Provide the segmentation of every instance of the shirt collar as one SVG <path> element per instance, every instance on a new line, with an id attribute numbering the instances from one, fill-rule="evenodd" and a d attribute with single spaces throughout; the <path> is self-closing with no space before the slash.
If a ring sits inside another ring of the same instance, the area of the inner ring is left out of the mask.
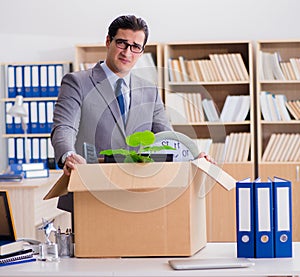
<path id="1" fill-rule="evenodd" d="M 115 73 L 111 71 L 111 70 L 107 65 L 105 60 L 104 62 L 100 64 L 100 65 L 104 71 L 110 83 L 112 88 L 114 89 L 116 82 L 120 77 L 115 74 Z M 122 78 L 124 81 L 126 87 L 129 88 L 130 82 L 130 73 L 123 77 Z"/>

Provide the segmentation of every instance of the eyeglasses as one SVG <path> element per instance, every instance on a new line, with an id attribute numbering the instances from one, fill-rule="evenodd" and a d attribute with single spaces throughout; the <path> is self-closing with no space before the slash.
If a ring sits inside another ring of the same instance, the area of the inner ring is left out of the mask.
<path id="1" fill-rule="evenodd" d="M 142 53 L 145 47 L 139 44 L 129 44 L 126 40 L 120 39 L 111 38 L 113 39 L 111 40 L 115 40 L 115 41 L 117 48 L 125 50 L 126 49 L 129 47 L 130 47 L 130 51 L 133 53 Z"/>

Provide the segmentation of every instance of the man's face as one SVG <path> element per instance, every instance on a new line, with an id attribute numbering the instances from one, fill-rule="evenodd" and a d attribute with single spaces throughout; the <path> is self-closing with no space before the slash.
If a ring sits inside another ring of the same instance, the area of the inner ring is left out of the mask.
<path id="1" fill-rule="evenodd" d="M 130 50 L 130 46 L 125 49 L 121 49 L 117 47 L 117 41 L 122 40 L 129 44 L 143 46 L 145 35 L 143 31 L 133 31 L 129 29 L 119 29 L 112 41 L 111 42 L 108 35 L 106 39 L 107 55 L 106 62 L 109 68 L 116 74 L 121 77 L 127 75 L 142 54 L 143 53 L 134 53 Z"/>

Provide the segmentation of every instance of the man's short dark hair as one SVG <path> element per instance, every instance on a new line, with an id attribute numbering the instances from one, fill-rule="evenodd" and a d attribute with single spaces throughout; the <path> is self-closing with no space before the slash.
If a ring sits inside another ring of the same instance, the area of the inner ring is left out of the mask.
<path id="1" fill-rule="evenodd" d="M 135 31 L 143 31 L 145 35 L 144 44 L 142 45 L 145 45 L 147 41 L 149 33 L 148 27 L 145 21 L 141 18 L 137 18 L 136 16 L 132 15 L 124 15 L 116 18 L 110 25 L 108 29 L 108 34 L 111 41 L 116 34 L 119 28 L 120 29 L 129 29 Z"/>

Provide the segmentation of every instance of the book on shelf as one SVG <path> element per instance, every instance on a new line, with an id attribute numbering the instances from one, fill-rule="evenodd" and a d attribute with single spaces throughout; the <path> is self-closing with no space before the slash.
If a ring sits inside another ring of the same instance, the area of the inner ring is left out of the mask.
<path id="1" fill-rule="evenodd" d="M 281 63 L 282 63 L 280 55 L 278 52 L 270 53 L 271 52 L 260 51 L 259 53 L 260 61 L 259 61 L 261 65 L 260 66 L 262 70 L 261 73 L 261 80 L 286 80 L 285 76 L 282 69 Z"/>
<path id="2" fill-rule="evenodd" d="M 273 52 L 275 53 L 271 54 L 272 61 L 272 65 L 273 77 L 275 80 L 285 80 L 287 79 L 286 76 L 283 71 L 281 66 L 283 62 L 279 53 L 280 52 Z"/>
<path id="3" fill-rule="evenodd" d="M 299 148 L 300 148 L 300 133 L 273 133 L 270 138 L 266 146 L 262 156 L 262 162 L 296 162 L 300 160 Z"/>
<path id="4" fill-rule="evenodd" d="M 277 121 L 281 120 L 279 112 L 277 105 L 275 101 L 275 95 L 272 93 L 267 93 L 267 105 L 268 103 L 270 113 L 271 121 Z"/>
<path id="5" fill-rule="evenodd" d="M 174 81 L 177 82 L 182 82 L 183 80 L 183 74 L 181 70 L 179 60 L 177 59 L 171 59 L 171 70 L 174 77 Z"/>
<path id="6" fill-rule="evenodd" d="M 279 154 L 281 148 L 286 146 L 284 144 L 285 137 L 286 139 L 287 134 L 280 134 L 272 151 L 270 154 L 269 161 L 274 162 L 278 161 L 280 159 Z"/>
<path id="7" fill-rule="evenodd" d="M 247 162 L 248 160 L 251 142 L 251 138 L 250 133 L 246 132 L 241 132 L 239 133 L 230 133 L 230 134 L 226 136 L 223 156 L 224 154 L 224 162 Z"/>
<path id="8" fill-rule="evenodd" d="M 232 53 L 229 55 L 233 57 L 232 58 L 236 68 L 237 68 L 239 75 L 239 80 L 242 81 L 248 81 L 249 79 L 249 74 L 246 67 L 242 57 L 241 53 Z"/>
<path id="9" fill-rule="evenodd" d="M 225 102 L 220 115 L 220 120 L 224 122 L 235 122 L 244 121 L 246 118 L 250 110 L 250 96 L 248 95 L 228 95 L 226 98 Z"/>
<path id="10" fill-rule="evenodd" d="M 181 75 L 184 82 L 186 82 L 190 80 L 187 70 L 186 66 L 186 62 L 183 56 L 179 56 L 178 58 L 179 62 L 180 70 L 182 74 Z"/>
<path id="11" fill-rule="evenodd" d="M 286 60 L 282 60 L 279 51 L 272 52 L 268 52 L 259 50 L 259 65 L 261 74 L 260 77 L 261 80 L 279 80 L 283 81 L 288 80 L 300 80 L 300 65 L 299 58 L 291 57 Z"/>
<path id="12" fill-rule="evenodd" d="M 287 99 L 285 95 L 283 94 L 274 94 L 270 92 L 265 91 L 261 91 L 260 94 L 260 103 L 262 116 L 264 120 L 269 121 L 290 121 L 291 119 L 290 115 L 288 111 Z"/>
<path id="13" fill-rule="evenodd" d="M 202 101 L 201 94 L 199 93 L 184 93 L 182 94 L 181 94 L 184 99 L 185 105 L 185 111 L 187 115 L 188 119 L 189 122 L 192 123 L 199 122 L 203 122 L 204 120 L 204 114 L 202 105 Z"/>
<path id="14" fill-rule="evenodd" d="M 291 68 L 289 66 L 289 62 L 281 62 L 280 65 L 282 69 L 283 73 L 285 77 L 285 80 L 294 80 L 293 75 L 292 71 L 291 73 Z"/>
<path id="15" fill-rule="evenodd" d="M 300 120 L 300 100 L 290 100 L 285 103 L 286 107 L 295 120 Z"/>
<path id="16" fill-rule="evenodd" d="M 211 157 L 214 157 L 214 159 L 217 163 L 222 164 L 224 162 L 225 158 L 225 142 L 213 142 L 210 147 L 210 151 L 208 152 Z"/>
<path id="17" fill-rule="evenodd" d="M 296 152 L 295 150 L 300 148 L 300 142 L 299 144 L 300 138 L 299 134 L 291 134 L 290 136 L 289 147 L 286 149 L 284 150 L 286 151 L 282 157 L 280 157 L 280 161 L 286 162 L 293 159 L 292 155 Z"/>
<path id="18" fill-rule="evenodd" d="M 192 62 L 192 68 L 194 71 L 194 73 L 196 77 L 197 81 L 203 82 L 204 80 L 203 74 L 200 67 L 200 60 L 194 60 L 190 61 Z"/>
<path id="19" fill-rule="evenodd" d="M 167 93 L 165 97 L 166 97 L 166 111 L 169 119 L 172 124 L 189 124 L 188 119 L 185 110 L 185 105 L 183 96 L 179 93 Z"/>
<path id="20" fill-rule="evenodd" d="M 225 162 L 233 162 L 234 160 L 235 149 L 237 148 L 237 140 L 238 138 L 236 133 L 230 133 L 229 138 L 227 141 L 228 145 L 228 147 L 226 147 L 227 152 L 226 150 Z"/>
<path id="21" fill-rule="evenodd" d="M 273 149 L 276 144 L 276 141 L 279 137 L 279 135 L 275 133 L 273 133 L 270 138 L 268 143 L 266 147 L 262 157 L 262 161 L 267 161 L 269 160 L 270 154 L 271 153 Z"/>
<path id="22" fill-rule="evenodd" d="M 291 120 L 291 118 L 286 106 L 287 99 L 286 95 L 282 94 L 275 94 L 275 104 L 278 108 L 281 120 L 287 121 Z"/>
<path id="23" fill-rule="evenodd" d="M 205 113 L 207 120 L 208 121 L 212 122 L 216 122 L 220 121 L 220 117 L 214 102 L 212 99 L 207 99 L 207 98 L 202 100 L 203 109 Z"/>
<path id="24" fill-rule="evenodd" d="M 300 58 L 291 58 L 289 59 L 293 70 L 295 75 L 296 80 L 300 80 Z"/>
<path id="25" fill-rule="evenodd" d="M 235 66 L 234 64 L 230 62 L 229 54 L 224 54 L 220 55 L 221 59 L 221 61 L 223 61 L 224 66 L 229 77 L 229 80 L 234 81 L 239 81 L 239 79 L 238 77 L 235 73 L 234 66 Z"/>
<path id="26" fill-rule="evenodd" d="M 172 82 L 187 82 L 191 81 L 210 82 L 223 82 L 248 81 L 249 77 L 247 70 L 240 53 L 224 53 L 220 54 L 210 53 L 207 58 L 187 60 L 182 56 L 180 56 L 177 58 L 169 58 L 168 60 L 169 80 Z"/>
<path id="27" fill-rule="evenodd" d="M 166 94 L 166 110 L 169 116 L 170 121 L 174 124 L 185 124 L 201 122 L 205 121 L 204 114 L 204 110 L 203 112 L 201 93 L 191 93 L 185 92 L 187 93 L 170 93 Z"/>
<path id="28" fill-rule="evenodd" d="M 193 61 L 191 60 L 187 60 L 186 63 L 186 68 L 188 76 L 191 82 L 192 81 L 196 81 L 194 82 L 200 81 L 198 76 L 196 76 L 196 69 L 194 69 Z"/>
<path id="29" fill-rule="evenodd" d="M 220 55 L 218 54 L 209 54 L 209 57 L 212 62 L 217 69 L 220 74 L 221 78 L 219 81 L 229 81 L 229 79 L 227 75 L 226 69 L 225 69 L 223 64 L 221 62 Z"/>

